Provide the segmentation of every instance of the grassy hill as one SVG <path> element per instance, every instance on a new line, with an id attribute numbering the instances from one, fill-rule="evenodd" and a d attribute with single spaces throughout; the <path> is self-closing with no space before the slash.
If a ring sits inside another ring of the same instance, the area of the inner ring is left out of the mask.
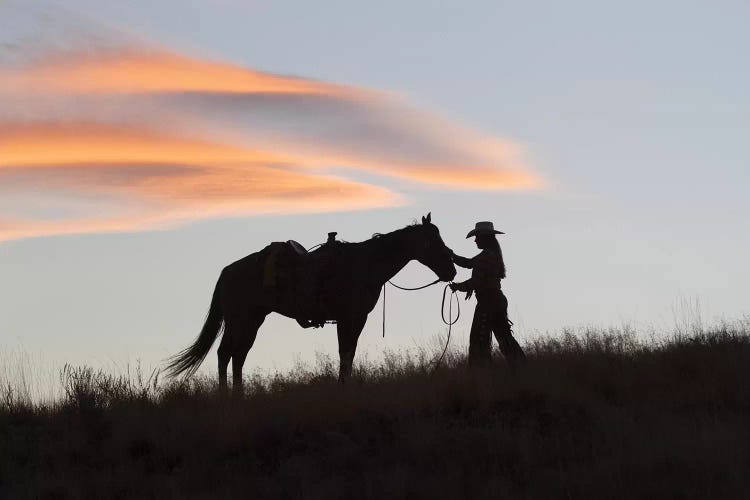
<path id="1" fill-rule="evenodd" d="M 67 397 L 54 404 L 33 404 L 16 396 L 12 387 L 5 388 L 0 410 L 0 498 L 500 498 L 748 498 L 750 490 L 750 334 L 747 324 L 663 340 L 639 343 L 631 333 L 593 332 L 540 340 L 526 346 L 530 363 L 514 373 L 499 358 L 491 369 L 470 372 L 455 352 L 433 374 L 429 356 L 390 354 L 382 364 L 359 367 L 352 383 L 342 387 L 335 382 L 335 363 L 324 359 L 315 368 L 248 382 L 244 401 L 225 400 L 216 393 L 214 380 L 200 379 L 185 383 L 115 377 L 86 368 L 66 367 L 61 375 Z"/>

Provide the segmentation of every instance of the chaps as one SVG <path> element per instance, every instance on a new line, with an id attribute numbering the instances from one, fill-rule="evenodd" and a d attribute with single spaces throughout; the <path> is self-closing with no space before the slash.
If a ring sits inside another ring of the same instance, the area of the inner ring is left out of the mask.
<path id="1" fill-rule="evenodd" d="M 507 313 L 508 302 L 501 290 L 483 290 L 476 293 L 477 302 L 470 335 L 469 358 L 469 364 L 473 366 L 488 363 L 491 359 L 491 333 L 493 333 L 499 345 L 500 350 L 510 365 L 514 366 L 525 359 L 525 354 L 513 336 Z"/>

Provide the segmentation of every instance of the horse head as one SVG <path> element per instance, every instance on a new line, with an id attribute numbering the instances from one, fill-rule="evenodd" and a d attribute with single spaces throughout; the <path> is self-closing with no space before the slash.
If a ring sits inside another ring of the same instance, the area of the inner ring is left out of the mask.
<path id="1" fill-rule="evenodd" d="M 416 237 L 414 241 L 415 249 L 415 259 L 433 271 L 441 281 L 451 281 L 455 276 L 457 272 L 452 260 L 452 253 L 442 240 L 439 230 L 431 221 L 431 213 L 428 214 L 422 218 L 422 224 L 417 225 Z"/>

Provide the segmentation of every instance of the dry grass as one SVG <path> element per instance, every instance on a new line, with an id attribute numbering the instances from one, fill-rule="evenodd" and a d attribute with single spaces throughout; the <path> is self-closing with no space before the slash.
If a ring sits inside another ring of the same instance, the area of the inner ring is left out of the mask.
<path id="1" fill-rule="evenodd" d="M 182 383 L 159 380 L 157 374 L 109 375 L 86 368 L 66 367 L 60 375 L 65 396 L 57 402 L 33 404 L 6 387 L 0 394 L 0 498 L 270 498 L 466 498 L 743 498 L 750 489 L 750 331 L 747 322 L 689 334 L 681 333 L 668 340 L 643 342 L 631 331 L 591 331 L 537 340 L 526 346 L 530 361 L 524 369 L 512 373 L 501 360 L 486 371 L 467 371 L 462 357 L 453 353 L 441 369 L 431 374 L 431 354 L 388 353 L 382 363 L 359 365 L 352 383 L 342 387 L 335 382 L 336 363 L 322 355 L 315 366 L 295 368 L 290 374 L 248 379 L 246 399 L 236 402 L 219 397 L 214 380 L 202 378 Z"/>

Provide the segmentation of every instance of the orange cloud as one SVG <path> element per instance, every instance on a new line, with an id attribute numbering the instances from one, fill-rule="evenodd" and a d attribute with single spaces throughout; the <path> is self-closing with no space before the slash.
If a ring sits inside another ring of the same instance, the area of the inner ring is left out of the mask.
<path id="1" fill-rule="evenodd" d="M 98 53 L 85 55 L 73 54 L 51 58 L 19 68 L 0 71 L 0 91 L 47 93 L 51 92 L 92 93 L 207 92 L 236 94 L 247 93 L 326 95 L 341 97 L 354 97 L 359 91 L 351 87 L 251 70 L 232 64 L 188 57 L 162 50 L 111 50 Z"/>
<path id="2" fill-rule="evenodd" d="M 0 68 L 0 181 L 0 196 L 9 189 L 29 189 L 33 196 L 42 196 L 35 188 L 56 193 L 90 195 L 104 209 L 98 217 L 71 216 L 51 221 L 19 205 L 16 216 L 0 219 L 0 240 L 52 234 L 146 229 L 169 226 L 204 217 L 360 209 L 396 205 L 404 199 L 384 187 L 321 174 L 331 168 L 365 171 L 408 181 L 413 185 L 468 190 L 531 189 L 541 187 L 544 181 L 525 166 L 515 145 L 465 128 L 429 112 L 417 110 L 384 92 L 262 72 L 235 65 L 158 50 L 139 49 L 96 51 L 51 57 L 23 66 Z M 54 207 L 54 194 L 44 204 Z"/>
<path id="3" fill-rule="evenodd" d="M 277 154 L 154 131 L 136 128 L 132 125 L 84 122 L 65 122 L 61 123 L 39 122 L 0 122 L 0 166 L 34 166 L 88 163 L 142 163 L 146 162 L 180 164 L 226 163 L 251 162 L 255 163 L 276 164 L 291 161 Z"/>
<path id="4" fill-rule="evenodd" d="M 48 221 L 22 220 L 24 219 L 9 220 L 0 222 L 0 242 L 19 239 L 38 237 L 74 234 L 120 232 L 146 229 L 142 217 L 134 218 L 88 219 L 71 221 L 64 224 L 58 222 Z"/>
<path id="5" fill-rule="evenodd" d="M 118 209 L 121 215 L 104 217 L 80 217 L 51 220 L 14 218 L 0 222 L 0 240 L 43 235 L 144 229 L 164 227 L 199 218 L 226 216 L 352 210 L 395 205 L 401 201 L 399 196 L 384 188 L 335 177 L 291 170 L 281 156 L 252 149 L 144 130 L 134 130 L 126 127 L 91 123 L 57 125 L 49 124 L 5 124 L 0 125 L 0 189 L 22 190 L 30 187 L 34 192 L 28 203 L 37 203 L 42 189 L 59 193 L 98 194 L 102 208 Z M 130 200 L 126 207 L 120 207 L 122 200 Z"/>
<path id="6" fill-rule="evenodd" d="M 546 185 L 542 178 L 525 167 L 520 159 L 521 155 L 514 146 L 498 142 L 492 144 L 476 143 L 473 151 L 466 158 L 466 162 L 461 162 L 459 158 L 448 158 L 442 163 L 434 161 L 432 157 L 422 159 L 415 157 L 403 158 L 398 152 L 356 153 L 330 144 L 304 145 L 291 143 L 275 144 L 275 149 L 286 151 L 287 155 L 300 161 L 301 165 L 311 168 L 327 167 L 331 165 L 339 166 L 345 169 L 356 169 L 411 181 L 419 185 L 436 186 L 444 189 L 461 190 L 517 190 L 538 189 Z"/>
<path id="7" fill-rule="evenodd" d="M 543 182 L 534 174 L 521 170 L 494 170 L 486 168 L 453 166 L 437 166 L 435 167 L 404 168 L 399 171 L 400 176 L 422 182 L 441 186 L 452 189 L 465 190 L 492 190 L 507 189 L 511 190 L 534 189 L 539 188 Z"/>

